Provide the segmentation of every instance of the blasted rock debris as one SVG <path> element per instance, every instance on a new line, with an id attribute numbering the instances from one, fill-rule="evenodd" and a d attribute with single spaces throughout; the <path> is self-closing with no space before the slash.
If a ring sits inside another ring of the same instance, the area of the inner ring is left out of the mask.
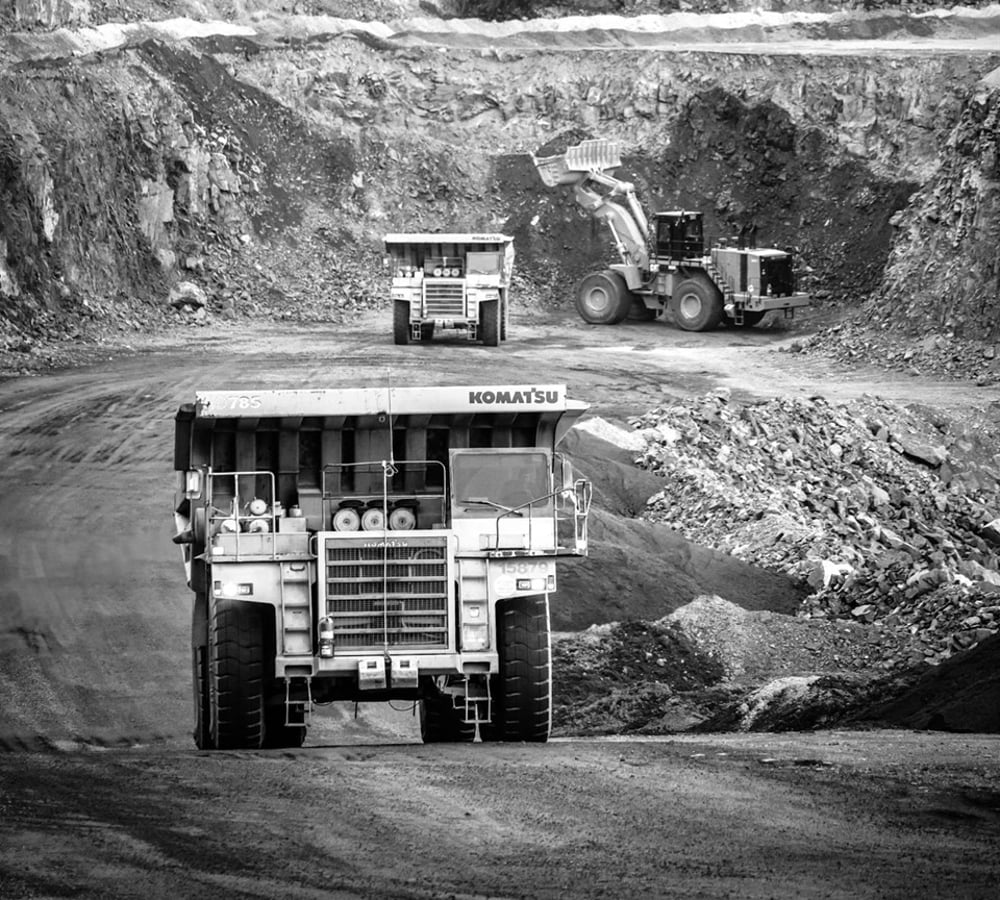
<path id="1" fill-rule="evenodd" d="M 914 639 L 904 651 L 896 639 L 883 642 L 884 659 L 892 666 L 940 662 L 960 650 L 968 649 L 1000 629 L 1000 494 L 1000 461 L 995 454 L 998 420 L 948 418 L 940 412 L 902 406 L 873 396 L 838 406 L 818 397 L 746 404 L 733 401 L 724 391 L 652 411 L 630 423 L 647 443 L 635 462 L 664 478 L 664 489 L 649 499 L 645 516 L 651 521 L 666 524 L 688 539 L 731 554 L 750 563 L 799 577 L 812 587 L 800 614 L 812 618 L 835 618 L 878 626 L 888 634 L 903 631 Z"/>

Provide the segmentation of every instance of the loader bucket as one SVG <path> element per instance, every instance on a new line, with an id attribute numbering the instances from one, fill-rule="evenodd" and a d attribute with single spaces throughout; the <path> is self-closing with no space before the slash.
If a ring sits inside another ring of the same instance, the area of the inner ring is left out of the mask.
<path id="1" fill-rule="evenodd" d="M 580 174 L 595 171 L 604 171 L 616 168 L 621 165 L 619 146 L 617 141 L 598 139 L 583 142 L 567 149 L 564 153 L 546 157 L 530 156 L 544 184 L 550 187 L 562 184 L 573 184 L 580 180 Z"/>

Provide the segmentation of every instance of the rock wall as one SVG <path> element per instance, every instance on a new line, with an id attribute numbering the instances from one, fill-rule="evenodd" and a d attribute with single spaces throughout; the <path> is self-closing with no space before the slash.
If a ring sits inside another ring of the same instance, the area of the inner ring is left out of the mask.
<path id="1" fill-rule="evenodd" d="M 967 131 L 992 127 L 970 89 L 1000 65 L 1000 53 L 857 56 L 789 53 L 455 49 L 395 44 L 352 29 L 335 35 L 208 37 L 137 42 L 69 59 L 28 53 L 22 36 L 5 41 L 3 53 L 21 53 L 22 65 L 0 69 L 0 335 L 7 347 L 66 323 L 65 335 L 102 316 L 139 328 L 162 317 L 161 300 L 179 280 L 197 280 L 215 310 L 241 308 L 299 315 L 311 305 L 319 314 L 379 300 L 376 259 L 386 230 L 503 229 L 517 238 L 520 273 L 534 284 L 538 303 L 564 301 L 573 282 L 613 253 L 608 234 L 579 211 L 566 191 L 544 189 L 528 155 L 591 136 L 616 138 L 624 148 L 623 176 L 634 181 L 646 208 L 701 208 L 713 238 L 756 223 L 761 243 L 797 249 L 804 287 L 821 300 L 859 302 L 879 287 L 899 213 L 922 183 L 961 193 L 950 205 L 956 230 L 910 225 L 912 251 L 897 243 L 899 271 L 925 255 L 924 242 L 956 242 L 975 280 L 990 273 L 991 200 L 968 201 L 992 177 L 988 153 L 968 172 Z M 951 262 L 948 286 L 954 288 L 963 266 Z M 940 149 L 956 147 L 943 171 Z"/>
<path id="2" fill-rule="evenodd" d="M 997 249 L 1000 245 L 1000 68 L 973 86 L 960 118 L 944 145 L 940 167 L 895 220 L 898 231 L 881 290 L 867 311 L 883 329 L 916 334 L 938 333 L 962 338 L 989 339 L 1000 337 L 1000 257 Z"/>

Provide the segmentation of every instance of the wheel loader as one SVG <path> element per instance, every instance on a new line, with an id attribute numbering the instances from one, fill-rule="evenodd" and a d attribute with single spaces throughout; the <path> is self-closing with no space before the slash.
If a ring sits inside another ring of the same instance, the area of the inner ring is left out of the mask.
<path id="1" fill-rule="evenodd" d="M 530 156 L 545 186 L 571 186 L 575 201 L 594 218 L 605 222 L 609 229 L 622 262 L 584 276 L 578 286 L 574 302 L 583 321 L 593 324 L 616 324 L 626 319 L 655 319 L 668 311 L 681 330 L 702 332 L 724 324 L 743 327 L 754 327 L 773 309 L 790 318 L 796 309 L 809 305 L 809 295 L 798 291 L 790 253 L 775 248 L 756 248 L 754 229 L 744 229 L 734 246 L 723 240 L 706 249 L 702 212 L 683 210 L 658 212 L 647 217 L 631 184 L 610 174 L 622 165 L 617 141 L 598 139 L 584 141 L 555 156 Z"/>

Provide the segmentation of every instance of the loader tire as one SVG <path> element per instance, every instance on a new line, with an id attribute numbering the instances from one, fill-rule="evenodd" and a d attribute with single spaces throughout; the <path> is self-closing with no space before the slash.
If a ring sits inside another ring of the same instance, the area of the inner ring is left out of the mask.
<path id="1" fill-rule="evenodd" d="M 410 325 L 409 321 L 410 305 L 407 301 L 398 301 L 394 301 L 393 316 L 393 329 L 394 343 L 397 345 L 405 345 L 409 343 L 410 335 Z"/>
<path id="2" fill-rule="evenodd" d="M 546 742 L 550 734 L 552 701 L 551 658 L 548 598 L 543 595 L 510 598 L 499 603 L 497 609 L 497 629 L 499 637 L 499 673 L 491 679 L 491 693 L 493 700 L 493 715 L 491 723 L 479 726 L 482 741 L 529 742 Z"/>
<path id="3" fill-rule="evenodd" d="M 670 310 L 678 327 L 686 331 L 699 332 L 711 330 L 718 327 L 723 317 L 723 298 L 718 289 L 707 276 L 699 273 L 683 280 L 678 284 L 670 299 Z"/>
<path id="4" fill-rule="evenodd" d="M 264 641 L 261 611 L 254 605 L 224 598 L 214 604 L 209 625 L 210 672 L 212 705 L 211 740 L 215 749 L 256 749 L 262 747 L 264 734 Z"/>
<path id="5" fill-rule="evenodd" d="M 463 722 L 459 711 L 455 709 L 451 697 L 439 690 L 433 679 L 427 679 L 424 685 L 424 692 L 419 704 L 420 735 L 424 743 L 453 743 L 474 741 L 477 726 Z"/>
<path id="6" fill-rule="evenodd" d="M 584 276 L 578 287 L 575 302 L 578 313 L 584 321 L 590 324 L 618 324 L 627 317 L 631 308 L 633 297 L 621 275 L 613 270 L 601 271 Z"/>
<path id="7" fill-rule="evenodd" d="M 498 300 L 491 300 L 480 303 L 479 308 L 479 335 L 485 346 L 495 347 L 499 345 L 501 332 L 501 312 Z"/>

